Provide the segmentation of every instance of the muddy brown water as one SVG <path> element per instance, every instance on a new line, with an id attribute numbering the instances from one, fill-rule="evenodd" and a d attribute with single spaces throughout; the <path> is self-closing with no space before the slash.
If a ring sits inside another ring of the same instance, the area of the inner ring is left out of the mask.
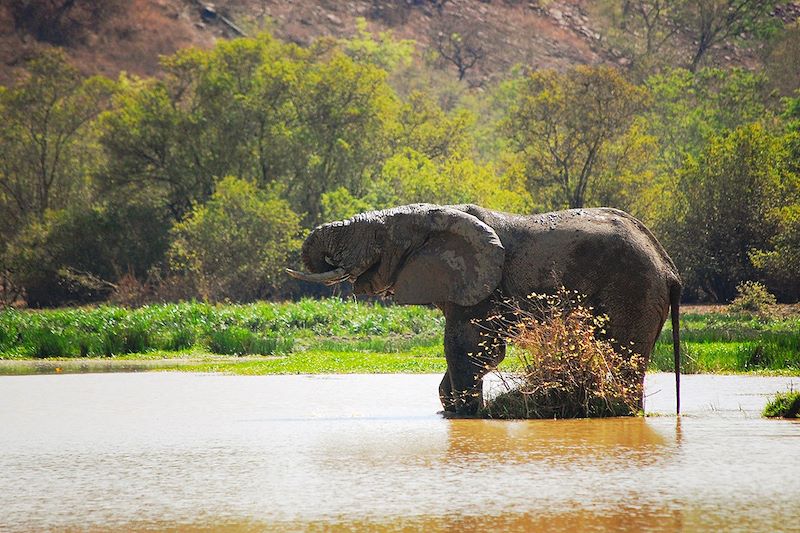
<path id="1" fill-rule="evenodd" d="M 78 529 L 125 531 L 174 529 L 192 531 L 396 530 L 457 531 L 461 530 L 800 531 L 800 423 L 758 417 L 770 393 L 800 385 L 800 378 L 685 375 L 682 396 L 685 414 L 678 420 L 673 415 L 672 374 L 653 374 L 647 380 L 647 411 L 664 415 L 644 418 L 558 421 L 495 421 L 442 419 L 438 414 L 437 375 L 235 376 L 179 373 L 0 376 L 0 532 Z"/>

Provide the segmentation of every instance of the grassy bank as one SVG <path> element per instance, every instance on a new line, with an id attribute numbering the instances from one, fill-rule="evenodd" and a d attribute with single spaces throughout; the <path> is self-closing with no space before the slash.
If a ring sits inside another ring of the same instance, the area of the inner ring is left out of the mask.
<path id="1" fill-rule="evenodd" d="M 197 303 L 154 305 L 133 309 L 106 306 L 36 311 L 0 311 L 0 358 L 95 357 L 114 357 L 130 354 L 163 354 L 197 351 L 223 355 L 265 355 L 286 354 L 314 349 L 328 351 L 406 352 L 420 346 L 431 346 L 440 343 L 444 320 L 436 310 L 419 307 L 386 306 L 329 299 L 320 301 L 306 300 L 294 303 L 262 303 L 247 305 L 212 305 Z"/>
<path id="2" fill-rule="evenodd" d="M 681 315 L 682 370 L 686 373 L 764 372 L 777 373 L 800 374 L 800 313 L 777 313 L 770 317 L 760 317 L 752 315 L 727 313 L 724 308 L 719 307 L 709 312 L 699 312 L 694 309 Z M 668 320 L 657 342 L 650 364 L 652 370 L 673 371 L 673 361 L 670 324 Z"/>
<path id="3" fill-rule="evenodd" d="M 444 321 L 438 310 L 423 307 L 387 306 L 330 299 L 321 301 L 305 300 L 295 303 L 236 305 L 212 305 L 197 303 L 154 305 L 131 310 L 107 306 L 36 311 L 0 311 L 0 374 L 58 371 L 172 369 L 245 373 L 441 372 L 445 367 L 441 346 Z M 769 319 L 724 313 L 724 307 L 708 312 L 689 311 L 681 317 L 685 372 L 738 372 L 759 371 L 800 374 L 800 314 L 795 313 Z M 649 369 L 672 371 L 672 350 L 668 323 L 658 343 Z M 503 366 L 512 369 L 516 363 L 512 355 Z"/>

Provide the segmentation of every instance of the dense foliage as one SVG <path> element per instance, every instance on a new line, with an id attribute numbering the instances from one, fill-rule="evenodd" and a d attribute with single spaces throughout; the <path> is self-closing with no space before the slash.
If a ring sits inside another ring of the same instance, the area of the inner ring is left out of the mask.
<path id="1" fill-rule="evenodd" d="M 768 403 L 763 410 L 762 416 L 774 418 L 778 417 L 787 418 L 797 418 L 800 411 L 800 391 L 791 390 L 777 393 Z"/>
<path id="2" fill-rule="evenodd" d="M 263 192 L 249 182 L 233 177 L 226 177 L 217 184 L 216 190 L 207 203 L 196 205 L 183 220 L 173 227 L 172 243 L 168 255 L 173 270 L 187 277 L 191 287 L 206 300 L 221 300 L 229 298 L 241 301 L 255 297 L 261 299 L 269 297 L 280 283 L 280 276 L 292 250 L 298 248 L 299 218 L 291 209 L 288 203 L 274 192 Z"/>
<path id="3" fill-rule="evenodd" d="M 723 1 L 693 3 L 631 2 L 627 13 L 608 12 L 619 20 L 619 40 L 627 39 L 634 62 L 629 69 L 582 66 L 561 72 L 513 70 L 502 83 L 476 88 L 454 79 L 448 84 L 412 43 L 385 34 L 371 36 L 362 23 L 351 39 L 321 39 L 304 48 L 266 35 L 220 42 L 211 50 L 185 49 L 163 59 L 164 76 L 158 79 L 83 77 L 55 50 L 29 61 L 27 75 L 0 91 L 0 299 L 6 305 L 52 306 L 115 297 L 119 303 L 138 290 L 127 303 L 195 297 L 210 301 L 250 301 L 287 295 L 291 285 L 280 270 L 295 260 L 303 232 L 324 221 L 410 202 L 471 203 L 518 213 L 597 205 L 624 208 L 652 227 L 682 271 L 688 300 L 731 301 L 740 282 L 759 281 L 784 302 L 800 299 L 800 176 L 800 94 L 776 62 L 791 66 L 797 58 L 786 51 L 796 39 L 796 27 L 778 28 L 766 14 L 769 3 L 746 3 L 736 20 L 720 19 Z M 704 58 L 720 39 L 745 33 L 765 45 L 765 67 L 754 70 L 706 68 Z M 676 38 L 676 23 L 705 16 L 710 34 L 686 24 Z M 677 42 L 697 42 L 673 57 Z"/>

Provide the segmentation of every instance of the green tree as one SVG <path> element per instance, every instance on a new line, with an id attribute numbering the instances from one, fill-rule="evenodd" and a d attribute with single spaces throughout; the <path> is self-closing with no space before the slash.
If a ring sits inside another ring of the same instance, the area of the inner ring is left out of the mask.
<path id="1" fill-rule="evenodd" d="M 385 72 L 371 64 L 359 64 L 338 49 L 319 46 L 306 49 L 280 43 L 266 34 L 257 38 L 239 39 L 218 44 L 212 51 L 185 50 L 163 61 L 167 76 L 160 81 L 126 83 L 127 90 L 118 100 L 118 108 L 104 117 L 103 144 L 108 154 L 109 167 L 103 178 L 108 190 L 129 190 L 144 185 L 164 200 L 178 220 L 194 202 L 205 202 L 213 189 L 214 180 L 229 174 L 252 177 L 263 187 L 275 182 L 283 183 L 296 211 L 305 214 L 307 224 L 319 222 L 321 195 L 342 186 L 359 195 L 370 174 L 374 172 L 386 148 L 386 127 L 395 106 L 395 97 L 385 80 Z"/>
<path id="2" fill-rule="evenodd" d="M 368 31 L 367 22 L 365 18 L 359 16 L 356 20 L 356 34 L 349 38 L 338 40 L 338 44 L 346 54 L 359 63 L 370 63 L 388 72 L 411 65 L 415 48 L 415 41 L 405 39 L 397 40 L 391 31 L 379 32 L 376 36 Z"/>
<path id="3" fill-rule="evenodd" d="M 652 95 L 652 104 L 645 114 L 648 132 L 658 140 L 658 149 L 655 160 L 663 173 L 674 174 L 683 164 L 688 155 L 697 156 L 710 137 L 763 118 L 768 113 L 763 97 L 766 80 L 763 74 L 750 72 L 740 68 L 726 69 L 705 68 L 694 73 L 684 69 L 672 69 L 660 74 L 651 76 L 645 83 Z"/>
<path id="4" fill-rule="evenodd" d="M 753 250 L 749 256 L 754 266 L 763 272 L 775 292 L 785 300 L 790 301 L 797 301 L 800 297 L 800 202 L 795 204 L 772 210 L 769 214 L 769 221 L 776 225 L 777 231 L 769 240 L 769 245 L 767 249 Z"/>
<path id="5" fill-rule="evenodd" d="M 321 214 L 322 220 L 327 221 L 343 220 L 349 218 L 358 213 L 374 209 L 367 199 L 354 197 L 344 186 L 323 194 L 321 200 Z"/>
<path id="6" fill-rule="evenodd" d="M 522 183 L 508 176 L 500 176 L 492 164 L 482 165 L 457 152 L 447 159 L 433 160 L 415 150 L 408 148 L 386 160 L 379 177 L 374 181 L 365 199 L 370 205 L 381 208 L 417 202 L 446 204 L 475 203 L 490 208 L 521 213 L 530 212 L 532 204 L 530 196 Z"/>
<path id="7" fill-rule="evenodd" d="M 49 50 L 29 63 L 27 75 L 10 88 L 0 88 L 0 153 L 0 235 L 9 239 L 30 221 L 41 219 L 47 210 L 64 208 L 75 198 L 85 198 L 90 192 L 87 176 L 98 166 L 98 152 L 95 148 L 93 121 L 107 104 L 112 90 L 112 83 L 100 77 L 85 79 L 70 65 L 62 52 Z"/>
<path id="8" fill-rule="evenodd" d="M 472 147 L 471 129 L 476 119 L 472 113 L 460 107 L 447 114 L 429 94 L 421 91 L 412 91 L 399 108 L 395 133 L 391 136 L 391 146 L 394 151 L 401 151 L 408 148 L 418 152 L 433 160 L 444 160 L 458 153 L 468 153 Z"/>
<path id="9" fill-rule="evenodd" d="M 529 189 L 534 197 L 544 197 L 551 208 L 582 207 L 594 197 L 597 177 L 605 171 L 611 162 L 611 146 L 633 140 L 630 135 L 636 114 L 643 110 L 648 100 L 647 90 L 627 82 L 618 71 L 612 68 L 579 66 L 564 73 L 552 71 L 537 71 L 528 76 L 502 125 L 511 148 L 523 162 Z M 620 171 L 626 164 L 625 147 L 617 147 L 615 163 Z"/>
<path id="10" fill-rule="evenodd" d="M 237 301 L 250 301 L 271 296 L 281 283 L 283 271 L 290 254 L 299 250 L 300 219 L 285 200 L 281 199 L 275 191 L 263 192 L 250 182 L 229 176 L 218 182 L 214 193 L 206 204 L 195 206 L 185 220 L 175 225 L 172 234 L 173 238 L 169 251 L 171 268 L 187 277 L 203 299 L 214 301 L 230 300 Z"/>
<path id="11" fill-rule="evenodd" d="M 759 274 L 751 260 L 751 250 L 766 249 L 773 230 L 768 222 L 770 211 L 781 201 L 781 192 L 792 177 L 789 170 L 784 138 L 772 133 L 758 122 L 712 138 L 698 158 L 690 157 L 680 175 L 672 206 L 673 212 L 657 228 L 665 241 L 665 245 L 681 270 L 688 296 L 699 291 L 715 301 L 729 302 L 736 293 L 736 285 L 743 280 L 758 279 Z"/>
<path id="12" fill-rule="evenodd" d="M 103 117 L 102 143 L 108 156 L 108 167 L 101 177 L 106 192 L 127 195 L 136 190 L 162 199 L 175 218 L 181 218 L 194 202 L 203 202 L 212 194 L 214 178 L 232 174 L 256 177 L 265 184 L 281 177 L 289 158 L 286 140 L 296 116 L 290 98 L 298 67 L 293 58 L 305 54 L 297 48 L 281 44 L 266 35 L 254 39 L 239 39 L 221 43 L 211 51 L 185 49 L 163 60 L 166 76 L 161 80 L 125 80 L 114 110 Z"/>
<path id="13" fill-rule="evenodd" d="M 782 185 L 781 194 L 781 205 L 770 210 L 766 222 L 775 229 L 767 246 L 752 250 L 750 256 L 751 261 L 764 275 L 772 290 L 785 301 L 800 301 L 800 93 L 797 97 L 784 99 L 785 109 L 781 117 L 784 121 L 785 131 L 787 178 Z"/>
<path id="14" fill-rule="evenodd" d="M 737 68 L 727 70 L 704 68 L 694 73 L 684 69 L 673 69 L 649 77 L 645 83 L 652 95 L 652 104 L 640 118 L 646 133 L 653 141 L 645 174 L 650 174 L 649 183 L 637 193 L 636 215 L 652 223 L 664 225 L 673 220 L 673 201 L 681 194 L 679 177 L 688 157 L 697 159 L 713 137 L 723 135 L 729 131 L 758 120 L 771 121 L 771 114 L 764 101 L 765 76 Z"/>
<path id="15" fill-rule="evenodd" d="M 308 65 L 299 84 L 292 92 L 295 107 L 298 111 L 298 121 L 291 137 L 291 166 L 287 176 L 288 192 L 297 210 L 306 214 L 306 220 L 313 224 L 320 221 L 320 202 L 323 194 L 342 186 L 357 196 L 361 195 L 384 158 L 388 148 L 388 128 L 397 105 L 396 96 L 386 82 L 385 72 L 370 65 L 360 65 L 339 51 L 334 51 L 331 56 Z"/>

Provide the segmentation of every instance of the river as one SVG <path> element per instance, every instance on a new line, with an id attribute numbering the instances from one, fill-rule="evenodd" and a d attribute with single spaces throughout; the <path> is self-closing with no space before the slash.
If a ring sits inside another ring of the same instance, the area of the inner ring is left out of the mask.
<path id="1" fill-rule="evenodd" d="M 464 529 L 501 530 L 800 531 L 797 514 L 800 491 L 800 422 L 761 419 L 759 413 L 771 393 L 800 385 L 800 378 L 692 375 L 683 376 L 683 416 L 675 418 L 672 374 L 647 375 L 647 418 L 591 420 L 497 421 L 443 419 L 436 394 L 438 375 L 237 376 L 165 372 L 156 373 L 0 376 L 0 531 L 83 529 L 121 531 L 177 529 L 191 531 L 299 531 L 340 529 L 454 531 Z"/>

